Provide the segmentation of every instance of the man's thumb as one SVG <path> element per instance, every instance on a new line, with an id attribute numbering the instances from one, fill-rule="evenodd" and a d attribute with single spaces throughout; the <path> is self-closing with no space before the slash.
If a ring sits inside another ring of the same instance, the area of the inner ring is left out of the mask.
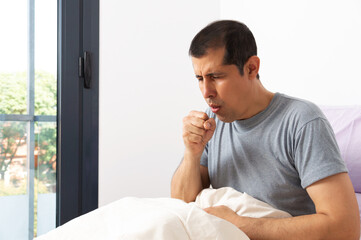
<path id="1" fill-rule="evenodd" d="M 213 118 L 209 118 L 208 120 L 204 122 L 204 127 L 207 131 L 208 130 L 214 131 L 216 126 L 215 120 Z"/>
<path id="2" fill-rule="evenodd" d="M 204 122 L 204 127 L 207 131 L 206 132 L 205 138 L 204 140 L 208 142 L 211 138 L 212 137 L 216 127 L 216 123 L 214 119 L 212 118 L 208 119 L 208 120 Z"/>

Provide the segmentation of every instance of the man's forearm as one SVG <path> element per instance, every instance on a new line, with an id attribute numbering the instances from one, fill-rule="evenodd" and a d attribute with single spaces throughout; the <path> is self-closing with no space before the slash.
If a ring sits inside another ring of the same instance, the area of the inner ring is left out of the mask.
<path id="1" fill-rule="evenodd" d="M 185 202 L 189 202 L 194 201 L 199 192 L 203 189 L 201 177 L 199 159 L 189 159 L 192 157 L 185 155 L 183 160 L 174 175 L 171 184 L 171 197 L 181 199 L 185 201 Z"/>
<path id="2" fill-rule="evenodd" d="M 266 218 L 249 218 L 236 216 L 232 221 L 235 225 L 245 232 L 250 239 L 255 240 L 261 240 L 265 239 L 270 240 L 296 240 L 300 239 L 314 240 L 318 239 L 337 240 L 359 240 L 359 234 L 352 223 L 347 223 L 347 221 L 337 221 L 324 214 L 314 214 L 312 215 L 307 215 L 289 218 L 280 219 Z"/>
<path id="3" fill-rule="evenodd" d="M 281 219 L 269 218 L 252 218 L 239 216 L 232 210 L 226 206 L 215 206 L 204 209 L 208 213 L 224 219 L 232 223 L 239 228 L 253 240 L 272 239 L 282 240 L 284 239 L 293 240 L 304 239 L 311 240 L 315 239 L 340 240 L 359 240 L 360 236 L 360 221 L 359 210 L 352 185 L 347 173 L 340 173 L 321 180 L 309 186 L 306 189 L 315 204 L 316 214 L 307 215 Z"/>

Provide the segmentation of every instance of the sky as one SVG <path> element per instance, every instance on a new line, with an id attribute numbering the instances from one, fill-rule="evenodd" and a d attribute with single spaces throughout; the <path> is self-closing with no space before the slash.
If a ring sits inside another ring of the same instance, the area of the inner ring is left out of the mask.
<path id="1" fill-rule="evenodd" d="M 0 0 L 0 72 L 11 72 L 26 71 L 28 66 L 28 0 Z M 56 58 L 57 56 L 57 0 L 35 0 L 35 67 L 36 71 L 45 71 L 56 74 L 57 62 Z"/>

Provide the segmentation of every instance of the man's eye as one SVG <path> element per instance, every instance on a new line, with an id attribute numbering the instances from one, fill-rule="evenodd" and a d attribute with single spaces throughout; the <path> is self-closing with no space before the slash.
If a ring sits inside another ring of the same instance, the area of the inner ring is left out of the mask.
<path id="1" fill-rule="evenodd" d="M 198 81 L 203 81 L 203 78 L 198 78 L 197 77 Z"/>

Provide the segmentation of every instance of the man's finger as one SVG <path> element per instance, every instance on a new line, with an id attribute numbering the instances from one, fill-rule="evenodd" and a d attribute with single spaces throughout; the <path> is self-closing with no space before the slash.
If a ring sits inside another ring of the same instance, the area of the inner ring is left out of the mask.
<path id="1" fill-rule="evenodd" d="M 200 143 L 204 140 L 203 139 L 201 136 L 193 134 L 192 134 L 188 136 L 188 140 L 191 142 L 196 143 Z"/>
<path id="2" fill-rule="evenodd" d="M 198 135 L 203 137 L 205 133 L 206 130 L 202 128 L 197 127 L 193 125 L 188 125 L 190 124 L 186 125 L 183 128 L 185 133 L 186 132 L 187 132 Z"/>
<path id="3" fill-rule="evenodd" d="M 204 112 L 196 111 L 191 111 L 189 114 L 189 116 L 192 116 L 197 117 L 204 120 L 208 120 L 209 119 L 208 115 Z"/>
<path id="4" fill-rule="evenodd" d="M 205 120 L 202 119 L 194 116 L 189 116 L 189 115 L 183 118 L 183 125 L 192 125 L 199 128 L 204 129 L 203 123 L 204 125 Z"/>
<path id="5" fill-rule="evenodd" d="M 207 130 L 214 130 L 216 126 L 215 120 L 212 118 L 208 119 L 208 120 L 204 122 L 203 127 Z"/>
<path id="6" fill-rule="evenodd" d="M 197 117 L 190 117 L 190 122 L 192 125 L 197 127 L 200 128 L 204 129 L 205 128 L 204 126 L 205 120 Z"/>

